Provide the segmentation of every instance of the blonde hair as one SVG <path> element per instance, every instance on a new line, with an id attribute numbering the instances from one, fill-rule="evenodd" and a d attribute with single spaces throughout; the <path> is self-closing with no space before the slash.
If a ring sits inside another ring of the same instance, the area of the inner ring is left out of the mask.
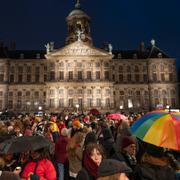
<path id="1" fill-rule="evenodd" d="M 96 180 L 119 180 L 119 178 L 121 174 L 122 173 L 118 173 L 108 176 L 102 177 L 100 177 Z"/>
<path id="2" fill-rule="evenodd" d="M 83 141 L 84 137 L 84 133 L 80 132 L 79 132 L 75 133 L 75 134 L 71 139 L 67 145 L 67 149 L 66 147 L 68 153 L 70 156 L 74 156 L 75 154 L 75 153 L 77 146 L 78 145 Z"/>

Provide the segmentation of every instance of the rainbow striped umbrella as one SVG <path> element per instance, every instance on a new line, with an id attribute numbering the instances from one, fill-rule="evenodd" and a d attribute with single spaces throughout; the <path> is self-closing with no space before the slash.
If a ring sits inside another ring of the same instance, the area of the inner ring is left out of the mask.
<path id="1" fill-rule="evenodd" d="M 176 150 L 180 150 L 180 113 L 178 112 L 154 111 L 145 115 L 138 120 L 132 125 L 131 130 L 134 135 L 143 141 L 157 146 L 162 147 L 168 148 Z"/>

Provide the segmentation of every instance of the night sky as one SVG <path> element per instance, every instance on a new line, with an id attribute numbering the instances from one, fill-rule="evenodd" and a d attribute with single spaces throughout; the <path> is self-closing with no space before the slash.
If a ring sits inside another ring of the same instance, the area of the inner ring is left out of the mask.
<path id="1" fill-rule="evenodd" d="M 137 49 L 141 41 L 144 41 L 146 47 L 150 45 L 150 40 L 154 37 L 157 46 L 171 56 L 177 58 L 178 64 L 180 66 L 180 0 L 110 0 L 81 0 L 81 7 L 91 18 L 91 33 L 95 47 L 102 47 L 103 42 L 110 42 L 113 46 L 114 49 L 120 49 L 124 50 L 129 49 Z M 66 24 L 65 19 L 69 13 L 74 7 L 76 0 L 5 0 L 1 2 L 0 19 L 0 40 L 5 42 L 8 47 L 11 41 L 15 41 L 17 45 L 17 49 L 45 49 L 44 44 L 50 41 L 55 41 L 55 48 L 61 48 L 64 44 L 66 33 Z"/>

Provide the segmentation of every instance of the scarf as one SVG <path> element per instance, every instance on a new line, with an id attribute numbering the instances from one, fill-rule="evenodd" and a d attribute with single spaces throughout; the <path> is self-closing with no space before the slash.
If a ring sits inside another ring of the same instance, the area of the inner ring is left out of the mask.
<path id="1" fill-rule="evenodd" d="M 87 153 L 85 153 L 83 161 L 85 169 L 89 172 L 88 173 L 96 179 L 97 179 L 97 174 L 98 166 L 91 158 Z"/>

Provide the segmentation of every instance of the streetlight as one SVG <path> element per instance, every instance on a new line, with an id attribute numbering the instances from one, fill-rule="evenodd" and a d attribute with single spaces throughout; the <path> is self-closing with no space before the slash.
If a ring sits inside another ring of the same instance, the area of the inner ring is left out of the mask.
<path id="1" fill-rule="evenodd" d="M 77 104 L 75 105 L 77 109 L 77 113 L 78 113 L 79 105 L 80 104 Z"/>
<path id="2" fill-rule="evenodd" d="M 40 112 L 42 110 L 42 106 L 40 106 L 38 108 Z"/>
<path id="3" fill-rule="evenodd" d="M 119 109 L 120 108 L 121 111 L 123 109 L 123 105 L 120 105 Z"/>
<path id="4" fill-rule="evenodd" d="M 167 108 L 170 113 L 171 109 L 170 111 L 171 107 L 170 105 L 166 105 L 166 110 Z"/>

